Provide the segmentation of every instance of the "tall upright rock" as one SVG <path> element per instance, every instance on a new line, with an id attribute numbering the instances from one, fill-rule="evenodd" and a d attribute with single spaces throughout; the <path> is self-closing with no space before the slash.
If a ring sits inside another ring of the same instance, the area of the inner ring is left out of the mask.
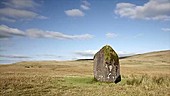
<path id="1" fill-rule="evenodd" d="M 97 81 L 106 82 L 110 82 L 119 83 L 117 82 L 121 81 L 120 70 L 119 60 L 118 56 L 114 50 L 113 50 L 111 46 L 107 45 L 105 46 L 96 53 L 94 57 L 94 64 L 93 69 L 94 73 L 94 77 Z"/>

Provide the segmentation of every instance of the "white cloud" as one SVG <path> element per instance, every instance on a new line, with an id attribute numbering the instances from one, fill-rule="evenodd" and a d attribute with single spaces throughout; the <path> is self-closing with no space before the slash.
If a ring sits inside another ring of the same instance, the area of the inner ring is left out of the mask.
<path id="1" fill-rule="evenodd" d="M 65 11 L 65 14 L 69 16 L 75 17 L 79 17 L 84 16 L 84 14 L 81 10 L 77 9 L 73 9 Z"/>
<path id="2" fill-rule="evenodd" d="M 87 6 L 88 6 L 92 5 L 86 0 L 85 0 L 81 2 L 83 3 L 83 4 Z"/>
<path id="3" fill-rule="evenodd" d="M 24 32 L 20 30 L 15 28 L 11 28 L 5 25 L 0 25 L 0 38 L 8 38 L 14 36 L 23 36 L 26 34 Z"/>
<path id="4" fill-rule="evenodd" d="M 87 1 L 82 1 L 82 3 L 80 7 L 84 10 L 89 10 L 90 8 L 90 3 Z"/>
<path id="5" fill-rule="evenodd" d="M 36 1 L 30 0 L 8 0 L 8 2 L 3 2 L 4 5 L 16 8 L 36 8 L 34 7 L 38 6 L 40 5 L 35 2 Z"/>
<path id="6" fill-rule="evenodd" d="M 170 20 L 170 1 L 168 0 L 148 0 L 150 1 L 146 3 L 142 6 L 138 6 L 134 4 L 128 3 L 119 3 L 116 5 L 115 14 L 120 15 L 122 17 L 126 17 L 134 19 L 139 19 L 154 20 Z"/>
<path id="7" fill-rule="evenodd" d="M 12 19 L 4 17 L 0 17 L 0 21 L 12 22 L 16 22 L 16 20 L 14 19 Z"/>
<path id="8" fill-rule="evenodd" d="M 38 54 L 34 56 L 40 57 L 51 58 L 61 58 L 65 56 L 60 56 L 53 54 Z"/>
<path id="9" fill-rule="evenodd" d="M 60 33 L 62 32 L 47 31 L 42 30 L 38 29 L 28 29 L 25 31 L 20 30 L 16 28 L 11 28 L 5 25 L 0 25 L 0 38 L 10 38 L 16 36 L 28 37 L 35 38 L 47 38 L 62 39 L 77 39 L 81 40 L 85 39 L 89 39 L 93 38 L 93 36 L 89 34 L 75 35 L 71 35 Z"/>
<path id="10" fill-rule="evenodd" d="M 97 50 L 86 50 L 82 51 L 78 51 L 74 52 L 76 55 L 88 57 L 93 57 L 95 54 L 96 52 L 97 54 Z"/>
<path id="11" fill-rule="evenodd" d="M 37 18 L 40 19 L 48 19 L 48 17 L 40 15 L 38 15 Z"/>
<path id="12" fill-rule="evenodd" d="M 85 10 L 89 10 L 90 8 L 88 6 L 82 5 L 80 7 Z"/>
<path id="13" fill-rule="evenodd" d="M 106 36 L 108 38 L 112 38 L 117 37 L 117 34 L 113 33 L 107 33 Z"/>
<path id="14" fill-rule="evenodd" d="M 161 30 L 166 32 L 170 32 L 170 28 L 162 28 Z"/>
<path id="15" fill-rule="evenodd" d="M 137 53 L 128 52 L 122 51 L 118 51 L 117 53 L 119 57 L 131 56 L 137 54 Z"/>
<path id="16" fill-rule="evenodd" d="M 85 13 L 82 10 L 89 10 L 90 9 L 90 3 L 85 0 L 84 1 L 82 1 L 82 4 L 80 6 L 81 9 L 70 9 L 70 10 L 66 10 L 66 11 L 64 11 L 66 15 L 71 16 L 71 17 L 82 17 L 85 16 Z M 81 10 L 81 9 L 83 9 Z"/>
<path id="17" fill-rule="evenodd" d="M 31 11 L 18 9 L 8 8 L 4 8 L 0 9 L 0 15 L 2 15 L 10 18 L 19 19 L 30 19 L 39 18 L 39 19 L 43 16 L 40 16 L 40 15 L 36 13 Z"/>
<path id="18" fill-rule="evenodd" d="M 22 55 L 18 55 L 14 54 L 10 55 L 1 55 L 0 53 L 0 57 L 3 58 L 30 58 L 32 57 Z"/>
<path id="19" fill-rule="evenodd" d="M 10 64 L 23 61 L 30 61 L 34 60 L 34 57 L 20 54 L 0 54 L 0 58 L 3 58 L 1 59 L 0 60 L 0 64 Z"/>
<path id="20" fill-rule="evenodd" d="M 49 31 L 45 31 L 37 29 L 29 29 L 27 30 L 26 31 L 26 32 L 29 37 L 40 38 L 48 38 L 63 39 L 88 39 L 93 38 L 93 36 L 89 34 L 77 35 L 69 35 L 58 32 Z"/>
<path id="21" fill-rule="evenodd" d="M 36 18 L 37 19 L 47 19 L 47 17 L 41 15 L 36 12 L 35 12 L 32 10 L 30 9 L 34 9 L 38 6 L 40 5 L 38 4 L 32 0 L 10 0 L 8 1 L 2 2 L 3 5 L 4 3 L 4 7 L 0 8 L 0 20 L 3 21 L 12 22 L 16 22 L 18 20 L 31 20 Z"/>

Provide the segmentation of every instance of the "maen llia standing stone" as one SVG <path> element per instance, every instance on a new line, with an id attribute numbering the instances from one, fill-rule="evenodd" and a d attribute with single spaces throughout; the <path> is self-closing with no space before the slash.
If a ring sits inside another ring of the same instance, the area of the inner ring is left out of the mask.
<path id="1" fill-rule="evenodd" d="M 112 46 L 107 45 L 105 46 L 96 53 L 94 57 L 94 67 L 93 65 L 94 71 L 94 77 L 97 81 L 106 82 L 110 82 L 119 83 L 117 82 L 121 81 L 120 70 L 119 60 L 118 56 L 115 51 L 110 47 Z"/>

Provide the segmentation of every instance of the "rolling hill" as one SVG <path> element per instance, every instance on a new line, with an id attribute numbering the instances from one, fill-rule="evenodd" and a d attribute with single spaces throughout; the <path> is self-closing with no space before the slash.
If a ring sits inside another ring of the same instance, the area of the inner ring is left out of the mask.
<path id="1" fill-rule="evenodd" d="M 160 51 L 152 52 L 141 54 L 136 55 L 128 57 L 124 59 L 120 59 L 120 62 L 123 70 L 121 71 L 124 73 L 130 73 L 128 74 L 134 73 L 145 74 L 143 73 L 150 74 L 170 74 L 170 50 L 166 50 L 164 51 Z"/>
<path id="2" fill-rule="evenodd" d="M 126 61 L 135 60 L 140 62 L 141 61 L 149 63 L 149 62 L 153 64 L 154 63 L 155 63 L 170 64 L 170 50 L 165 50 L 167 51 L 160 51 L 152 52 L 141 54 L 136 55 L 127 57 L 125 60 Z"/>

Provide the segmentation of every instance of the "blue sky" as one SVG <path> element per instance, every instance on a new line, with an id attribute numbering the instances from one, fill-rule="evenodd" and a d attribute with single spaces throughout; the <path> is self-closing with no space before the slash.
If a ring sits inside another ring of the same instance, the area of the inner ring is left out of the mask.
<path id="1" fill-rule="evenodd" d="M 0 63 L 11 63 L 21 61 L 48 60 L 72 60 L 86 58 L 93 58 L 93 55 L 102 47 L 107 44 L 111 45 L 114 49 L 120 56 L 136 54 L 155 51 L 164 50 L 170 50 L 170 0 L 1 0 L 0 3 Z"/>

